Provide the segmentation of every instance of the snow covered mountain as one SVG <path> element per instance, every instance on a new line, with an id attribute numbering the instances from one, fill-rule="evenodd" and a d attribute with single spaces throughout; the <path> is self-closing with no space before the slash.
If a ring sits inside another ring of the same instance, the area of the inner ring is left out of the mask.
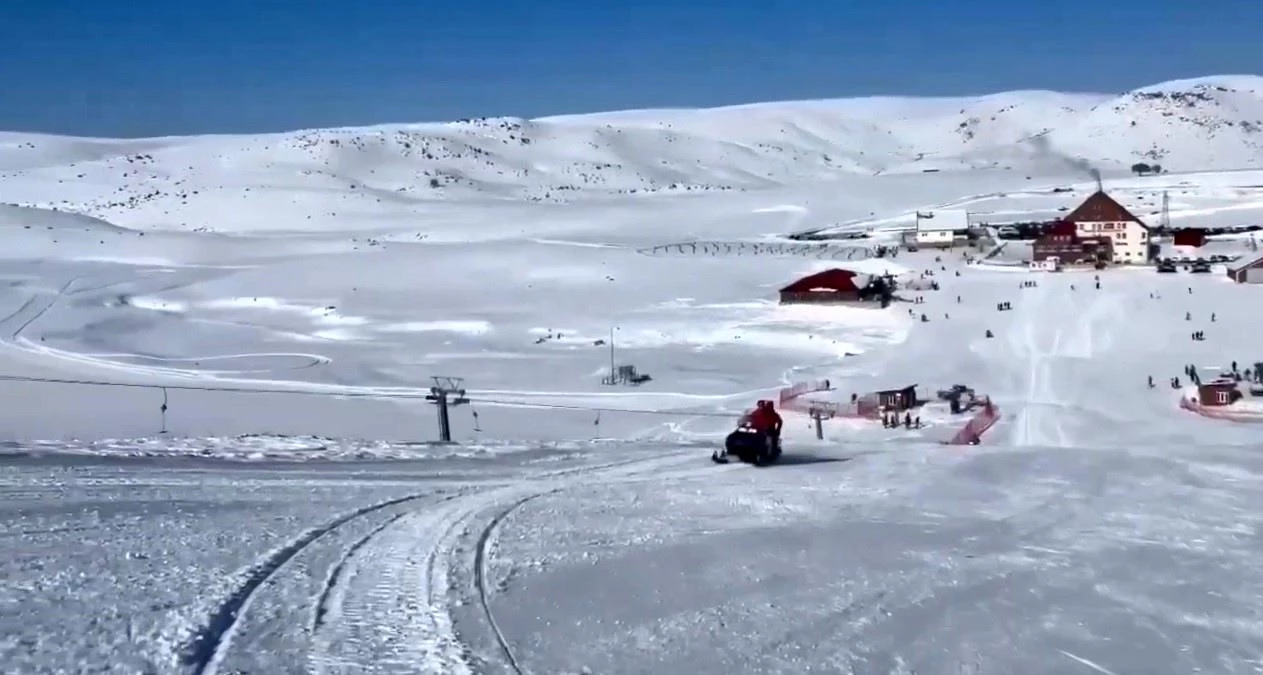
<path id="1" fill-rule="evenodd" d="M 929 211 L 960 210 L 994 226 L 1064 215 L 1102 187 L 1147 222 L 1211 228 L 1263 224 L 1263 98 L 1258 77 L 1220 77 L 1152 86 L 1119 96 L 1022 91 L 968 99 L 881 98 L 306 131 L 269 135 L 111 140 L 0 133 L 0 580 L 0 663 L 17 673 L 113 672 L 690 673 L 1256 673 L 1263 648 L 1263 454 L 1263 376 L 1258 376 L 1261 286 L 1183 269 L 1030 270 L 1024 242 L 869 257 Z M 774 467 L 714 466 L 709 459 L 746 409 L 767 398 L 783 411 L 786 454 Z M 785 286 L 829 267 L 899 276 L 898 304 L 781 303 Z M 916 385 L 919 401 L 902 428 L 850 413 L 850 398 Z M 976 426 L 944 400 L 962 383 L 994 403 L 981 445 L 943 446 Z M 1215 236 L 1193 255 L 1256 260 L 1254 233 Z M 1239 402 L 1216 407 L 1189 381 L 1242 377 Z M 785 233 L 868 230 L 862 240 L 792 241 Z M 443 416 L 425 400 L 435 386 L 468 396 Z M 1129 176 L 1134 163 L 1162 164 L 1159 175 Z M 1166 256 L 1188 252 L 1160 240 Z"/>
<path id="2" fill-rule="evenodd" d="M 1136 162 L 1160 163 L 1168 172 L 1263 166 L 1263 77 L 1241 75 L 1168 82 L 1114 95 L 1019 91 L 969 98 L 870 98 L 770 103 L 700 110 L 648 110 L 534 119 L 490 118 L 451 122 L 299 131 L 278 134 L 109 140 L 16 133 L 0 133 L 0 199 L 9 204 L 74 211 L 128 227 L 191 230 L 284 229 L 294 222 L 338 214 L 366 219 L 425 203 L 490 198 L 552 202 L 627 194 L 750 190 L 861 175 L 989 168 L 1035 174 L 1091 164 L 1106 172 L 1125 172 Z"/>

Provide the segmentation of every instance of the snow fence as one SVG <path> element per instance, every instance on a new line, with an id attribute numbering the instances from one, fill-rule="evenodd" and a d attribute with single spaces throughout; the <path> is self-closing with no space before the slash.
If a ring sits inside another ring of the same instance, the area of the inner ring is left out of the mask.
<path id="1" fill-rule="evenodd" d="M 998 406 L 994 405 L 988 397 L 981 409 L 956 434 L 948 443 L 952 445 L 972 445 L 980 442 L 982 435 L 998 422 L 1001 416 Z"/>
<path id="2" fill-rule="evenodd" d="M 638 249 L 639 254 L 657 257 L 698 256 L 720 257 L 739 256 L 763 256 L 813 258 L 823 260 L 861 260 L 876 257 L 875 247 L 852 244 L 820 243 L 774 243 L 710 241 L 694 241 L 659 245 Z"/>
<path id="3" fill-rule="evenodd" d="M 859 398 L 856 402 L 848 403 L 810 399 L 807 395 L 833 390 L 829 380 L 816 380 L 797 383 L 781 389 L 778 395 L 778 406 L 783 409 L 808 414 L 815 410 L 824 410 L 834 417 L 877 419 L 881 416 L 875 398 L 868 396 Z"/>
<path id="4" fill-rule="evenodd" d="M 1263 423 L 1263 411 L 1238 408 L 1234 409 L 1230 406 L 1205 406 L 1186 396 L 1182 396 L 1179 403 L 1180 407 L 1196 414 L 1209 418 L 1245 423 Z"/>
<path id="5" fill-rule="evenodd" d="M 814 410 L 824 410 L 836 417 L 879 419 L 882 413 L 873 395 L 862 396 L 854 403 L 812 400 L 808 395 L 832 390 L 829 380 L 817 380 L 797 383 L 781 389 L 778 395 L 778 404 L 781 409 L 809 414 Z M 983 435 L 997 423 L 1001 417 L 1000 409 L 987 397 L 982 407 L 947 443 L 954 445 L 972 445 L 980 442 Z"/>

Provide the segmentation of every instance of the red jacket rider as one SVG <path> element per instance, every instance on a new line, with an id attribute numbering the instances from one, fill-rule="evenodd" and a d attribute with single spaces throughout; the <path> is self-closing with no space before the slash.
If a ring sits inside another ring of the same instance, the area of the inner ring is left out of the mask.
<path id="1" fill-rule="evenodd" d="M 758 431 L 763 433 L 770 432 L 779 433 L 783 424 L 783 420 L 775 410 L 771 400 L 760 400 L 757 404 L 756 409 L 751 413 L 750 418 L 751 425 Z"/>

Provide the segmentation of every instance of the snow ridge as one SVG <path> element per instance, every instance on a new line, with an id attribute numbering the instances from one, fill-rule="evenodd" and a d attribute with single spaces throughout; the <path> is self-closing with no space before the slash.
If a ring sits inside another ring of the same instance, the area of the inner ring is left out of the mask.
<path id="1" fill-rule="evenodd" d="M 0 185 L 13 204 L 81 213 L 121 226 L 200 231 L 244 228 L 206 217 L 231 211 L 261 231 L 328 215 L 369 219 L 382 209 L 492 197 L 511 201 L 558 202 L 632 194 L 672 194 L 754 190 L 845 176 L 986 168 L 1028 173 L 1064 164 L 1067 157 L 1123 173 L 1135 162 L 1157 162 L 1170 172 L 1263 166 L 1263 76 L 1215 76 L 1156 84 L 1119 95 L 1018 91 L 968 98 L 866 98 L 770 103 L 697 110 L 648 110 L 526 119 L 482 118 L 452 122 L 306 130 L 275 134 L 115 140 L 0 132 Z M 338 193 L 338 200 L 311 206 L 313 193 Z M 287 198 L 263 203 L 266 195 L 277 191 Z M 265 208 L 270 217 L 249 215 Z"/>

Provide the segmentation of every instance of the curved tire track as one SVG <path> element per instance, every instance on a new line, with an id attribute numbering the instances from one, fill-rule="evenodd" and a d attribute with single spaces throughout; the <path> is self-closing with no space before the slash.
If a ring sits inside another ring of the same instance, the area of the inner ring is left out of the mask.
<path id="1" fill-rule="evenodd" d="M 501 629 L 491 606 L 492 593 L 490 588 L 489 553 L 490 545 L 501 526 L 511 515 L 532 501 L 560 493 L 577 486 L 608 485 L 632 483 L 644 480 L 662 481 L 677 478 L 683 479 L 703 475 L 713 475 L 717 470 L 706 455 L 687 452 L 675 452 L 662 457 L 644 458 L 602 466 L 592 471 L 567 472 L 568 479 L 559 484 L 543 486 L 518 497 L 500 508 L 495 514 L 478 532 L 472 563 L 473 591 L 476 595 L 486 627 L 494 642 L 505 667 L 516 675 L 523 675 L 527 672 L 517 657 L 507 637 Z M 740 466 L 731 466 L 726 470 L 741 470 Z M 684 468 L 671 468 L 678 464 Z"/>
<path id="2" fill-rule="evenodd" d="M 474 572 L 479 601 L 484 614 L 502 654 L 507 664 L 516 675 L 524 675 L 524 671 L 514 653 L 496 619 L 490 605 L 490 593 L 487 582 L 487 552 L 489 545 L 502 522 L 518 509 L 531 501 L 561 491 L 557 490 L 538 493 L 519 499 L 499 512 L 483 529 L 478 538 L 475 549 Z"/>
<path id="3" fill-rule="evenodd" d="M 321 629 L 329 613 L 330 602 L 335 590 L 341 580 L 351 558 L 375 537 L 406 515 L 406 512 L 393 515 L 383 523 L 376 527 L 345 550 L 340 560 L 331 570 L 322 587 L 321 593 L 317 600 L 310 630 L 314 633 Z"/>
<path id="4" fill-rule="evenodd" d="M 532 500 L 576 485 L 634 480 L 646 474 L 655 475 L 677 463 L 700 463 L 704 457 L 686 450 L 534 473 L 510 479 L 434 486 L 431 490 L 371 504 L 339 516 L 296 537 L 255 564 L 232 592 L 219 602 L 185 644 L 178 657 L 186 672 L 204 675 L 235 669 L 239 661 L 252 663 L 276 657 L 256 650 L 258 639 L 268 640 L 271 632 L 279 633 L 280 647 L 306 646 L 315 669 L 351 672 L 340 667 L 352 663 L 397 666 L 400 672 L 417 672 L 417 666 L 430 662 L 447 674 L 464 668 L 468 651 L 458 640 L 446 614 L 453 559 L 480 514 L 502 507 L 480 531 L 478 560 L 472 573 L 486 597 L 488 589 L 486 570 L 487 546 L 496 529 L 513 510 Z M 314 584 L 303 562 L 311 560 L 304 554 L 351 524 L 375 514 L 387 515 L 386 519 L 344 547 L 323 580 Z M 310 585 L 299 608 L 285 602 L 284 587 L 296 580 Z M 500 635 L 488 602 L 484 608 L 492 631 Z M 290 621 L 305 607 L 312 613 L 307 621 Z M 404 507 L 399 514 L 382 514 L 386 509 Z M 269 632 L 278 619 L 285 627 Z M 254 606 L 264 613 L 250 618 Z M 252 640 L 236 645 L 242 636 Z M 285 629 L 300 624 L 299 631 Z"/>
<path id="5" fill-rule="evenodd" d="M 331 584 L 319 633 L 314 634 L 308 662 L 315 673 L 353 673 L 370 663 L 381 672 L 440 672 L 453 675 L 468 672 L 470 648 L 457 635 L 449 611 L 451 583 L 458 578 L 471 579 L 473 594 L 480 599 L 482 618 L 510 668 L 523 672 L 491 609 L 487 569 L 488 546 L 498 526 L 515 510 L 532 500 L 578 485 L 631 480 L 681 461 L 701 461 L 690 453 L 675 452 L 668 455 L 577 467 L 527 476 L 517 482 L 460 494 L 429 509 L 410 512 L 372 534 L 341 564 L 342 570 Z M 461 569 L 471 562 L 455 562 L 462 546 L 472 535 L 475 539 L 472 569 Z M 471 527 L 489 510 L 496 512 L 482 527 Z"/>
<path id="6" fill-rule="evenodd" d="M 460 675 L 470 672 L 464 646 L 459 642 L 447 610 L 450 575 L 450 557 L 458 541 L 462 525 L 472 516 L 500 499 L 499 492 L 515 489 L 504 487 L 466 493 L 429 508 L 408 511 L 373 534 L 348 557 L 326 603 L 330 609 L 318 632 L 314 633 L 307 659 L 310 673 L 360 673 L 371 664 L 375 672 L 431 672 Z"/>
<path id="7" fill-rule="evenodd" d="M 390 507 L 433 496 L 428 492 L 393 499 L 367 506 L 338 517 L 322 526 L 309 530 L 274 552 L 254 567 L 241 584 L 211 614 L 206 622 L 186 644 L 182 660 L 192 673 L 199 675 L 215 673 L 232 642 L 241 618 L 248 610 L 254 598 L 263 585 L 301 552 L 322 538 L 354 520 Z"/>

